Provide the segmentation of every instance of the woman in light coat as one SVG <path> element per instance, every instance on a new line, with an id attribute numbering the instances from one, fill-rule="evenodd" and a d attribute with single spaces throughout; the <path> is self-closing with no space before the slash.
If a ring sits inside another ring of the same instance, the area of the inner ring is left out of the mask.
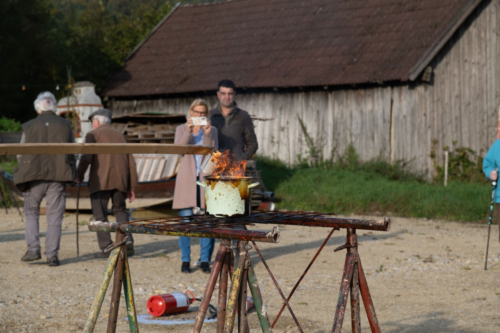
<path id="1" fill-rule="evenodd" d="M 196 184 L 196 180 L 203 180 L 205 175 L 200 169 L 202 160 L 204 156 L 200 155 L 182 155 L 176 180 L 173 203 L 173 209 L 179 209 L 179 216 L 189 216 L 193 214 L 193 207 L 205 208 L 204 197 L 204 189 Z M 186 123 L 177 127 L 175 134 L 175 144 L 184 145 L 196 145 L 213 146 L 215 152 L 218 148 L 218 138 L 217 129 L 211 126 L 208 116 L 209 108 L 207 103 L 202 99 L 196 99 L 191 105 L 188 114 Z M 200 266 L 203 272 L 210 273 L 210 258 L 212 254 L 215 240 L 214 239 L 200 238 Z M 190 273 L 190 247 L 191 237 L 179 237 L 179 243 L 182 254 L 181 260 L 182 262 L 181 271 L 185 273 Z M 207 124 L 204 126 L 194 126 L 191 117 L 207 117 Z"/>

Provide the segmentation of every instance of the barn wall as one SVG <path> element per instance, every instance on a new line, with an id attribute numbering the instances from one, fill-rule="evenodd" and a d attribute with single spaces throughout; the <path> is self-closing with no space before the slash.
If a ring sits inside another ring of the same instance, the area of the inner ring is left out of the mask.
<path id="1" fill-rule="evenodd" d="M 430 156 L 433 141 L 437 142 L 438 160 L 442 161 L 443 147 L 452 145 L 468 147 L 484 154 L 496 137 L 496 116 L 500 100 L 499 84 L 500 70 L 499 66 L 500 48 L 498 41 L 498 0 L 484 2 L 462 26 L 431 63 L 434 71 L 431 83 L 412 83 L 408 85 L 327 91 L 317 91 L 297 93 L 267 93 L 241 94 L 236 97 L 239 106 L 255 117 L 275 119 L 271 121 L 255 121 L 259 147 L 258 154 L 277 158 L 289 164 L 296 164 L 298 155 L 306 156 L 308 151 L 298 119 L 298 115 L 305 121 L 308 131 L 323 148 L 324 157 L 329 157 L 332 150 L 342 153 L 351 141 L 361 158 L 367 160 L 381 156 L 387 159 L 410 161 L 410 169 L 424 171 L 434 169 Z M 125 101 L 115 100 L 110 103 L 114 115 L 144 111 L 185 113 L 193 99 L 180 98 L 139 101 Z M 215 96 L 205 97 L 212 108 L 217 102 Z M 391 119 L 393 119 L 394 139 L 391 143 Z"/>
<path id="2" fill-rule="evenodd" d="M 430 84 L 413 84 L 393 88 L 395 132 L 395 159 L 414 160 L 412 167 L 418 170 L 433 169 L 432 160 L 428 157 L 431 150 L 433 141 L 437 144 L 436 149 L 439 164 L 443 162 L 443 147 L 468 147 L 484 155 L 496 138 L 497 115 L 500 102 L 499 85 L 499 65 L 498 19 L 499 1 L 484 1 L 454 35 L 431 63 L 434 70 L 433 78 Z"/>

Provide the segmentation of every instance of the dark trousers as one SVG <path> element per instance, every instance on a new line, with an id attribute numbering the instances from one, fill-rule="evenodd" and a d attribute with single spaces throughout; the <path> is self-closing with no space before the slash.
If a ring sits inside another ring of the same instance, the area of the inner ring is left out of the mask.
<path id="1" fill-rule="evenodd" d="M 112 202 L 112 212 L 116 219 L 116 222 L 129 222 L 129 215 L 126 206 L 126 193 L 118 190 L 108 190 L 96 192 L 90 195 L 92 209 L 93 215 L 96 221 L 109 222 L 107 214 L 107 207 L 111 197 Z M 101 250 L 103 250 L 113 243 L 109 232 L 97 232 L 98 243 Z M 133 242 L 132 234 L 127 234 L 129 240 Z"/>

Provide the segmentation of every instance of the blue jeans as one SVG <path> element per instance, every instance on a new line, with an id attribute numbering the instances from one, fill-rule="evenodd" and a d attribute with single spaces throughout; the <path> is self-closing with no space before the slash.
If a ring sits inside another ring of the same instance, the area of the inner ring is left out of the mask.
<path id="1" fill-rule="evenodd" d="M 200 262 L 210 262 L 212 254 L 214 250 L 215 239 L 207 238 L 200 238 Z M 191 262 L 190 258 L 191 248 L 190 250 L 191 237 L 179 236 L 179 245 L 182 253 L 181 258 L 181 262 Z M 179 216 L 192 216 L 192 208 L 187 208 L 179 210 Z"/>

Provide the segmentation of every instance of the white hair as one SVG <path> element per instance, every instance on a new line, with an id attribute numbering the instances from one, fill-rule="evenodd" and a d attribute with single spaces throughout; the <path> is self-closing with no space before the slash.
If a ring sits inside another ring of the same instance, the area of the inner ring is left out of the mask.
<path id="1" fill-rule="evenodd" d="M 111 119 L 109 117 L 101 115 L 94 115 L 96 116 L 92 117 L 92 120 L 96 119 L 98 120 L 100 124 L 111 124 Z"/>
<path id="2" fill-rule="evenodd" d="M 45 111 L 54 111 L 54 113 L 57 109 L 57 103 L 54 95 L 47 91 L 39 94 L 34 102 L 34 106 L 35 110 L 39 113 Z"/>

